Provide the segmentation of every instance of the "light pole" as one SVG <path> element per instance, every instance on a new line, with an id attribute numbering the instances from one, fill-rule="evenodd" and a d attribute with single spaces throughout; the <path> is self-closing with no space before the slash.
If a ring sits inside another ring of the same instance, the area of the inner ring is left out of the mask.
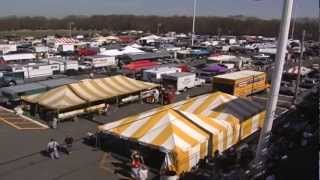
<path id="1" fill-rule="evenodd" d="M 255 160 L 257 164 L 262 160 L 263 152 L 262 152 L 265 147 L 266 142 L 270 132 L 271 132 L 272 127 L 276 109 L 280 87 L 283 70 L 286 54 L 288 41 L 288 37 L 290 28 L 290 24 L 292 13 L 293 0 L 284 0 L 282 16 L 280 31 L 278 39 L 277 52 L 275 64 L 275 68 L 273 73 L 270 96 L 267 104 L 266 117 L 264 124 L 261 130 L 260 135 L 259 141 L 256 153 L 256 157 Z"/>
<path id="2" fill-rule="evenodd" d="M 297 8 L 297 4 L 295 3 L 293 3 L 293 13 L 292 17 L 293 15 L 292 20 L 293 20 L 292 25 L 291 35 L 291 39 L 294 40 L 294 34 L 295 30 L 296 18 Z"/>
<path id="3" fill-rule="evenodd" d="M 193 14 L 193 18 L 192 33 L 192 43 L 191 41 L 192 45 L 193 46 L 194 46 L 195 32 L 195 28 L 196 16 L 196 12 L 197 0 L 194 0 Z"/>
<path id="4" fill-rule="evenodd" d="M 319 25 L 318 30 L 318 40 L 320 43 L 320 0 L 319 0 L 318 4 L 319 2 L 319 14 L 318 21 Z M 320 53 L 320 47 L 319 49 L 319 55 Z"/>
<path id="5" fill-rule="evenodd" d="M 69 24 L 69 35 L 70 39 L 72 36 L 72 25 L 74 25 L 73 21 L 72 23 L 71 21 Z"/>

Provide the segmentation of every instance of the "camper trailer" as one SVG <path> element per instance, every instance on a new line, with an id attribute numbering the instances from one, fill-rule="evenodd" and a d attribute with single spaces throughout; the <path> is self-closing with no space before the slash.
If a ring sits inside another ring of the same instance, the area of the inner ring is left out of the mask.
<path id="1" fill-rule="evenodd" d="M 23 72 L 23 75 L 24 79 L 27 79 L 39 77 L 46 77 L 51 76 L 55 73 L 56 73 L 60 72 L 60 68 L 59 64 L 52 64 L 30 63 L 27 65 L 15 65 L 11 66 L 12 68 L 12 72 L 17 73 Z"/>
<path id="2" fill-rule="evenodd" d="M 80 67 L 79 68 L 83 70 L 88 69 L 97 69 L 101 68 L 114 67 L 118 65 L 118 63 L 115 57 L 113 56 L 95 55 L 97 56 L 87 56 L 82 58 L 80 63 Z"/>

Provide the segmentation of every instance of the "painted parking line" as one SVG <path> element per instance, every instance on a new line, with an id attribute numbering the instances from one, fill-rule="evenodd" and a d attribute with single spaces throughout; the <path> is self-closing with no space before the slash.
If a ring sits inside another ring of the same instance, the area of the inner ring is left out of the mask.
<path id="1" fill-rule="evenodd" d="M 22 115 L 18 115 L 13 112 L 13 111 L 0 106 L 0 121 L 1 121 L 9 125 L 10 126 L 15 128 L 19 130 L 42 130 L 50 128 L 46 125 L 32 119 L 28 117 Z"/>
<path id="2" fill-rule="evenodd" d="M 114 168 L 116 167 L 113 167 L 111 160 L 109 157 L 110 157 L 110 154 L 108 153 L 104 153 L 102 156 L 102 157 L 99 163 L 99 168 L 103 170 L 116 175 L 121 179 L 131 179 L 118 173 L 115 173 Z"/>
<path id="3" fill-rule="evenodd" d="M 15 124 L 5 120 L 1 118 L 0 117 L 0 121 L 2 121 L 7 124 L 19 130 L 20 130 L 20 127 L 15 125 Z"/>
<path id="4" fill-rule="evenodd" d="M 102 157 L 99 163 L 99 168 L 100 168 L 111 173 L 113 173 L 113 172 L 110 168 L 109 166 L 108 168 L 107 159 L 109 156 L 109 154 L 108 153 L 104 153 L 102 156 Z"/>

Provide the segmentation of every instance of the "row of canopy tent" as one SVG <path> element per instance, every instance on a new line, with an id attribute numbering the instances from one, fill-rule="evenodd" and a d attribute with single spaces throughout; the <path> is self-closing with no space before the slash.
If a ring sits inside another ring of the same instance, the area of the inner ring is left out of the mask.
<path id="1" fill-rule="evenodd" d="M 129 46 L 127 46 L 121 49 L 113 49 L 107 50 L 100 52 L 101 55 L 112 56 L 130 55 L 135 54 L 144 54 L 145 52 L 135 47 Z"/>
<path id="2" fill-rule="evenodd" d="M 103 125 L 98 127 L 100 131 L 109 134 L 125 139 L 154 147 L 165 154 L 165 159 L 162 166 L 162 169 L 173 170 L 180 174 L 188 171 L 207 155 L 213 155 L 216 150 L 223 151 L 257 131 L 261 126 L 263 122 L 265 114 L 264 108 L 260 105 L 245 99 L 243 99 L 220 92 L 217 92 L 200 96 L 158 108 L 142 113 L 125 118 L 121 120 Z"/>
<path id="3" fill-rule="evenodd" d="M 111 98 L 130 94 L 139 92 L 144 90 L 151 89 L 155 88 L 159 86 L 158 84 L 149 83 L 132 79 L 121 75 L 111 77 L 95 79 L 87 79 L 79 81 L 79 82 L 66 85 L 50 90 L 46 92 L 33 95 L 27 96 L 22 97 L 22 100 L 28 103 L 37 104 L 48 109 L 58 111 L 63 111 L 67 109 L 71 109 L 81 105 L 85 105 L 99 101 L 106 100 Z"/>

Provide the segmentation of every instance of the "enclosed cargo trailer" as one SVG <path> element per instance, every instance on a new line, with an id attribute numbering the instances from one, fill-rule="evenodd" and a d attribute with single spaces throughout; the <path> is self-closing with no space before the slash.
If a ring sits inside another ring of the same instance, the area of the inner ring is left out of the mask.
<path id="1" fill-rule="evenodd" d="M 220 91 L 233 95 L 243 97 L 259 92 L 266 90 L 268 87 L 266 76 L 267 75 L 263 72 L 245 70 L 243 71 L 235 72 L 222 75 L 215 76 L 213 79 L 213 90 L 216 91 Z"/>

